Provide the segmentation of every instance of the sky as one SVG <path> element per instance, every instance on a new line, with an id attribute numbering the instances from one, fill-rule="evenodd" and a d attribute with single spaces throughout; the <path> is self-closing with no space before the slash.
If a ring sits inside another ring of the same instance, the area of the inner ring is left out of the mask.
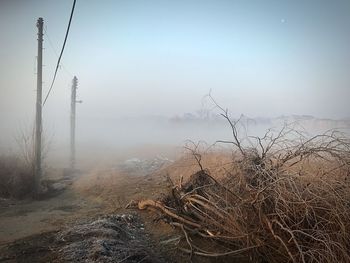
<path id="1" fill-rule="evenodd" d="M 70 105 L 70 88 L 72 79 L 75 74 L 79 81 L 78 98 L 84 101 L 78 105 L 77 114 L 80 119 L 110 119 L 127 116 L 161 115 L 168 116 L 181 115 L 186 112 L 194 112 L 202 107 L 203 97 L 210 91 L 220 104 L 229 108 L 234 115 L 245 114 L 252 117 L 260 116 L 273 117 L 281 115 L 304 114 L 324 118 L 350 118 L 348 103 L 350 96 L 350 0 L 344 0 L 230 0 L 142 0 L 119 0 L 109 1 L 77 0 L 71 29 L 54 88 L 43 110 L 44 124 L 54 127 L 68 124 Z M 0 0 L 0 118 L 3 132 L 11 133 L 15 129 L 33 123 L 35 114 L 37 32 L 36 21 L 39 16 L 44 18 L 43 92 L 45 96 L 51 83 L 59 52 L 62 45 L 73 1 L 63 0 Z"/>

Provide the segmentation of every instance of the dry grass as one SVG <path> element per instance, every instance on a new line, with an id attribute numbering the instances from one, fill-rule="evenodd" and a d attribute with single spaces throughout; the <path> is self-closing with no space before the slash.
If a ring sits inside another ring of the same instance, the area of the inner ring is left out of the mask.
<path id="1" fill-rule="evenodd" d="M 180 180 L 185 183 L 189 180 L 192 175 L 198 171 L 198 165 L 197 161 L 193 158 L 192 154 L 188 154 L 188 151 L 172 164 L 169 165 L 165 168 L 153 174 L 153 177 L 167 175 L 171 181 L 176 182 Z M 226 170 L 232 168 L 232 157 L 229 152 L 221 151 L 211 151 L 211 152 L 202 156 L 201 162 L 204 166 L 215 174 L 217 178 L 225 176 Z"/>
<path id="2" fill-rule="evenodd" d="M 138 202 L 139 209 L 151 208 L 164 214 L 169 223 L 181 229 L 185 245 L 178 248 L 192 255 L 208 257 L 228 257 L 229 261 L 239 256 L 253 262 L 350 262 L 350 140 L 340 132 L 332 131 L 312 137 L 308 137 L 288 126 L 277 132 L 269 131 L 262 137 L 249 137 L 244 140 L 240 138 L 237 129 L 238 122 L 230 119 L 226 110 L 220 108 L 223 112 L 222 116 L 229 122 L 233 137 L 232 141 L 218 141 L 232 146 L 233 155 L 231 157 L 230 168 L 219 163 L 223 170 L 207 168 L 203 161 L 207 158 L 198 152 L 198 144 L 189 149 L 197 165 L 197 169 L 185 184 L 180 179 L 175 182 L 172 190 L 167 197 L 156 201 L 150 200 L 142 200 Z"/>
<path id="3" fill-rule="evenodd" d="M 32 192 L 33 188 L 33 183 L 34 175 L 33 168 L 21 159 L 15 156 L 0 156 L 0 196 L 6 198 L 22 198 L 28 195 Z"/>
<path id="4" fill-rule="evenodd" d="M 261 164 L 250 168 L 247 163 L 239 161 L 232 164 L 230 169 L 225 168 L 225 177 L 220 170 L 218 176 L 207 168 L 196 173 L 185 183 L 176 183 L 170 195 L 166 198 L 152 203 L 147 200 L 139 202 L 139 208 L 153 207 L 165 214 L 173 225 L 180 227 L 188 244 L 180 249 L 190 253 L 205 256 L 224 256 L 234 257 L 242 254 L 254 262 L 349 262 L 350 258 L 350 202 L 350 185 L 348 179 L 348 170 L 342 169 L 325 174 L 326 167 L 333 169 L 335 164 L 331 163 L 327 166 L 324 162 L 315 160 L 287 168 L 281 167 L 276 171 L 274 165 L 262 168 Z M 203 245 L 203 239 L 207 240 L 209 244 Z M 209 246 L 211 250 L 203 249 Z"/>

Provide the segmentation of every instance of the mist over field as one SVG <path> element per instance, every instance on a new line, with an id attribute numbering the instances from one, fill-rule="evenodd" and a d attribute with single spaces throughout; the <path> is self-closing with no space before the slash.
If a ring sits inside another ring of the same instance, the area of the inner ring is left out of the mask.
<path id="1" fill-rule="evenodd" d="M 350 0 L 117 0 L 0 0 L 0 262 L 103 262 L 148 263 L 287 262 L 350 262 Z"/>
<path id="2" fill-rule="evenodd" d="M 184 151 L 184 146 L 190 141 L 197 142 L 202 141 L 207 144 L 208 148 L 218 140 L 232 140 L 232 132 L 229 124 L 223 117 L 218 114 L 219 110 L 215 109 L 208 113 L 208 116 L 203 116 L 197 112 L 170 117 L 160 116 L 141 116 L 118 118 L 89 117 L 77 119 L 76 141 L 77 155 L 77 166 L 83 168 L 92 168 L 96 165 L 106 165 L 113 166 L 130 158 L 152 158 L 156 156 L 164 156 L 173 159 L 179 157 Z M 320 134 L 332 129 L 336 129 L 350 135 L 350 120 L 345 119 L 341 120 L 321 119 L 311 116 L 281 116 L 274 118 L 250 118 L 243 115 L 240 120 L 239 133 L 242 140 L 248 136 L 263 136 L 268 129 L 273 129 L 276 135 L 285 124 L 289 125 L 299 131 L 303 132 L 308 136 Z M 69 162 L 69 138 L 68 121 L 63 119 L 60 125 L 49 126 L 44 132 L 44 141 L 47 146 L 46 161 L 51 167 L 66 167 Z M 15 132 L 2 133 L 2 140 L 1 149 L 2 153 L 15 153 L 20 151 L 21 141 L 20 137 L 24 133 L 28 136 L 32 131 L 29 126 L 21 126 L 15 129 Z M 220 143 L 216 146 L 225 146 Z"/>
<path id="3" fill-rule="evenodd" d="M 285 3 L 273 1 L 262 2 L 230 1 L 154 1 L 146 3 L 135 1 L 105 1 L 101 3 L 90 1 L 78 2 L 66 49 L 59 67 L 56 82 L 43 110 L 43 131 L 51 145 L 47 156 L 52 165 L 64 165 L 69 146 L 70 93 L 73 75 L 78 77 L 77 99 L 84 102 L 77 105 L 77 129 L 76 144 L 79 158 L 89 155 L 96 160 L 105 153 L 120 155 L 128 148 L 143 147 L 142 145 L 163 145 L 181 147 L 186 140 L 205 140 L 210 144 L 219 139 L 229 139 L 230 131 L 228 125 L 221 121 L 196 120 L 198 111 L 203 108 L 203 96 L 211 90 L 214 98 L 236 118 L 243 114 L 255 120 L 248 125 L 250 135 L 260 134 L 266 129 L 278 126 L 284 121 L 275 121 L 280 116 L 287 116 L 286 122 L 294 122 L 293 116 L 311 115 L 315 117 L 303 122 L 311 132 L 347 126 L 350 115 L 348 106 L 349 90 L 350 21 L 346 10 L 350 8 L 348 1 L 329 2 L 325 1 L 289 1 Z M 35 118 L 37 30 L 35 23 L 38 16 L 44 17 L 43 95 L 47 95 L 64 32 L 71 1 L 1 1 L 0 15 L 1 19 L 0 30 L 6 33 L 1 43 L 0 80 L 0 153 L 16 152 L 16 140 L 24 131 L 27 135 L 33 127 Z M 175 122 L 176 116 L 181 118 L 187 114 L 188 120 Z M 207 102 L 203 109 L 209 110 L 214 106 Z M 14 25 L 15 30 L 8 31 L 8 25 Z M 314 119 L 327 119 L 320 122 Z"/>

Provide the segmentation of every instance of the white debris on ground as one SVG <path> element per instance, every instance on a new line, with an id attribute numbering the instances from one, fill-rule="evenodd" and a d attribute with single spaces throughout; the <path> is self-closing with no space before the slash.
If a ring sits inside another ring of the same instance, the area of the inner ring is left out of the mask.
<path id="1" fill-rule="evenodd" d="M 174 162 L 174 161 L 162 156 L 157 156 L 156 158 L 152 159 L 146 159 L 132 158 L 127 160 L 122 164 L 120 166 L 121 169 L 131 173 L 136 173 L 146 175 L 150 174 Z"/>
<path id="2" fill-rule="evenodd" d="M 155 252 L 150 239 L 144 229 L 144 226 L 136 214 L 121 214 L 117 215 L 110 215 L 92 222 L 78 225 L 62 231 L 57 234 L 57 241 L 63 243 L 63 247 L 59 250 L 59 257 L 65 262 L 99 262 L 103 263 L 116 262 L 134 263 L 138 262 L 151 263 L 163 262 L 160 256 Z"/>

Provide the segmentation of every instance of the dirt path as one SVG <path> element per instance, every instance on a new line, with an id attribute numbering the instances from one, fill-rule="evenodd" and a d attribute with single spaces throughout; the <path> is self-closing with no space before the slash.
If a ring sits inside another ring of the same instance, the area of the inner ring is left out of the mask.
<path id="1" fill-rule="evenodd" d="M 8 200 L 0 200 L 0 245 L 14 241 L 32 235 L 60 229 L 64 226 L 73 223 L 81 218 L 94 217 L 115 211 L 122 211 L 127 203 L 132 199 L 149 198 L 147 197 L 158 195 L 161 190 L 164 190 L 164 179 L 160 180 L 144 176 L 122 173 L 116 171 L 112 169 L 96 172 L 91 172 L 90 174 L 81 176 L 73 181 L 62 192 L 44 200 L 26 200 L 22 201 Z"/>
<path id="2" fill-rule="evenodd" d="M 24 201 L 18 201 L 0 200 L 0 262 L 62 262 L 62 249 L 66 244 L 61 244 L 57 237 L 62 231 L 84 224 L 89 224 L 106 216 L 124 215 L 132 213 L 136 213 L 144 227 L 145 234 L 149 236 L 157 251 L 163 251 L 162 254 L 168 259 L 164 262 L 211 262 L 202 258 L 194 259 L 176 250 L 176 244 L 181 238 L 181 233 L 161 220 L 161 215 L 153 212 L 125 209 L 125 207 L 131 200 L 154 199 L 165 196 L 170 192 L 173 186 L 171 180 L 176 183 L 180 177 L 188 178 L 197 168 L 196 162 L 183 160 L 180 164 L 172 164 L 149 174 L 143 172 L 138 169 L 115 168 L 92 171 L 85 173 L 71 181 L 65 190 L 55 196 L 39 201 L 28 200 Z"/>
<path id="3" fill-rule="evenodd" d="M 155 177 L 142 175 L 131 171 L 120 171 L 116 169 L 109 169 L 90 172 L 80 176 L 71 181 L 63 191 L 49 198 L 42 200 L 26 200 L 20 201 L 0 199 L 0 262 L 27 262 L 28 258 L 33 262 L 61 262 L 57 252 L 60 248 L 50 244 L 55 244 L 57 232 L 79 224 L 100 218 L 107 215 L 133 212 L 125 209 L 125 205 L 132 200 L 159 196 L 169 185 L 165 177 L 159 176 Z M 140 212 L 141 219 L 145 224 L 146 231 L 155 235 L 157 240 L 167 239 L 169 235 L 169 226 L 164 224 L 162 229 L 159 224 L 154 225 L 154 216 L 144 212 Z"/>
<path id="4" fill-rule="evenodd" d="M 17 240 L 31 235 L 59 229 L 64 225 L 75 220 L 80 217 L 84 216 L 97 214 L 103 210 L 103 204 L 84 197 L 77 194 L 70 185 L 67 189 L 53 197 L 44 200 L 36 201 L 31 200 L 17 201 L 1 200 L 0 205 L 0 244 L 3 244 Z"/>

